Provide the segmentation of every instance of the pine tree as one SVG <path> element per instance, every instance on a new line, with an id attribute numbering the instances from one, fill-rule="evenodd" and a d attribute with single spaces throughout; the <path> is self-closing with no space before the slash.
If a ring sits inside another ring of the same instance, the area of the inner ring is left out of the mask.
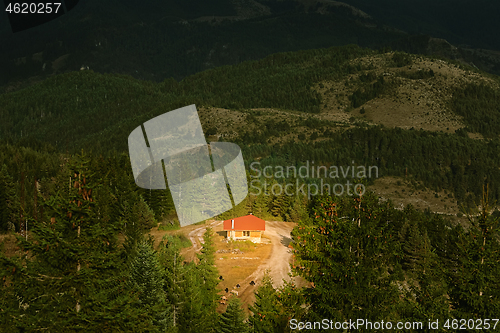
<path id="1" fill-rule="evenodd" d="M 184 265 L 184 283 L 182 292 L 183 298 L 183 302 L 180 313 L 179 320 L 179 327 L 182 332 L 196 333 L 205 330 L 206 326 L 210 331 L 213 319 L 209 317 L 210 311 L 207 311 L 203 303 L 204 301 L 204 287 L 202 278 L 200 275 L 194 262 L 189 262 Z"/>
<path id="2" fill-rule="evenodd" d="M 428 238 L 423 237 L 419 229 L 418 221 L 414 219 L 406 220 L 399 233 L 400 241 L 402 245 L 403 254 L 402 261 L 403 268 L 411 271 L 416 269 L 421 266 L 422 262 L 430 255 L 430 242 Z"/>
<path id="3" fill-rule="evenodd" d="M 253 214 L 263 219 L 264 219 L 271 216 L 270 215 L 268 211 L 268 198 L 269 198 L 266 194 L 262 193 L 258 196 L 257 196 L 254 202 L 253 209 Z"/>
<path id="4" fill-rule="evenodd" d="M 420 236 L 419 245 L 419 259 L 412 263 L 411 267 L 411 271 L 407 271 L 409 277 L 413 277 L 407 281 L 410 285 L 410 290 L 406 293 L 405 302 L 401 311 L 401 315 L 408 321 L 433 321 L 437 319 L 449 317 L 449 303 L 446 296 L 447 290 L 447 286 L 445 282 L 445 268 L 441 265 L 439 257 L 432 251 L 431 244 L 426 232 Z"/>
<path id="5" fill-rule="evenodd" d="M 217 314 L 216 310 L 217 306 L 218 294 L 217 286 L 219 282 L 218 276 L 219 276 L 215 263 L 215 246 L 212 233 L 213 233 L 212 228 L 207 228 L 203 236 L 204 242 L 200 254 L 197 255 L 199 261 L 197 265 L 197 269 L 201 285 L 201 300 L 204 311 L 205 323 L 204 331 L 207 332 L 216 331 Z"/>
<path id="6" fill-rule="evenodd" d="M 500 271 L 499 233 L 500 219 L 490 215 L 488 201 L 488 190 L 483 192 L 481 212 L 480 217 L 470 219 L 471 226 L 467 231 L 461 232 L 459 236 L 458 250 L 456 254 L 457 268 L 449 273 L 449 294 L 451 303 L 453 307 L 453 313 L 456 318 L 492 318 L 500 313 L 500 285 L 499 281 Z"/>
<path id="7" fill-rule="evenodd" d="M 391 227 L 386 221 L 393 218 L 388 210 L 378 204 L 378 199 L 370 192 L 361 197 L 345 198 L 319 197 L 313 210 L 314 224 L 308 224 L 300 221 L 298 226 L 292 231 L 294 253 L 296 258 L 292 271 L 311 282 L 312 287 L 305 290 L 306 299 L 317 318 L 329 318 L 343 321 L 350 318 L 384 318 L 390 313 L 394 312 L 394 306 L 399 298 L 394 282 L 399 278 L 396 270 L 399 266 L 393 254 L 395 252 Z"/>
<path id="8" fill-rule="evenodd" d="M 158 249 L 160 263 L 164 269 L 164 285 L 163 287 L 166 294 L 168 303 L 171 304 L 172 310 L 172 322 L 174 328 L 181 329 L 181 317 L 183 313 L 183 309 L 186 305 L 187 299 L 186 293 L 188 284 L 187 277 L 187 269 L 183 263 L 183 258 L 180 253 L 180 243 L 177 238 L 170 236 L 166 236 L 159 245 L 159 251 Z"/>
<path id="9" fill-rule="evenodd" d="M 133 291 L 138 294 L 138 302 L 137 306 L 143 311 L 151 315 L 152 319 L 152 323 L 159 331 L 164 332 L 173 327 L 173 323 L 171 307 L 166 300 L 166 295 L 163 288 L 164 284 L 164 276 L 160 266 L 159 260 L 155 252 L 152 247 L 148 242 L 143 241 L 139 243 L 136 256 L 130 265 L 130 277 L 129 282 Z"/>
<path id="10" fill-rule="evenodd" d="M 241 301 L 236 297 L 232 297 L 229 301 L 228 305 L 225 312 L 221 316 L 219 323 L 219 331 L 223 333 L 233 333 L 237 332 L 241 333 L 245 333 L 249 331 L 249 327 L 244 321 L 244 313 L 242 308 Z"/>
<path id="11" fill-rule="evenodd" d="M 149 230 L 157 225 L 156 219 L 155 218 L 154 213 L 147 204 L 142 197 L 138 197 L 140 198 L 133 204 L 131 208 L 130 215 L 127 217 L 128 223 L 137 223 L 142 229 Z"/>
<path id="12" fill-rule="evenodd" d="M 272 200 L 271 201 L 271 207 L 270 211 L 274 217 L 278 217 L 281 221 L 285 216 L 289 209 L 290 199 L 285 193 L 281 193 L 280 195 L 274 196 Z M 284 188 L 284 185 L 282 185 L 282 188 Z"/>
<path id="13" fill-rule="evenodd" d="M 17 258 L 7 258 L 2 254 L 0 258 L 0 276 L 5 276 L 9 283 L 3 286 L 2 294 L 12 301 L 14 296 L 18 304 L 4 313 L 9 314 L 10 326 L 18 330 L 29 330 L 38 329 L 52 331 L 70 330 L 102 331 L 110 328 L 139 331 L 144 330 L 143 322 L 138 319 L 142 316 L 130 306 L 130 297 L 120 292 L 126 289 L 123 265 L 114 231 L 113 225 L 104 223 L 97 215 L 99 204 L 98 197 L 94 195 L 99 180 L 89 168 L 89 159 L 82 154 L 73 158 L 68 168 L 71 187 L 62 186 L 59 192 L 45 203 L 44 215 L 36 224 L 32 219 L 30 236 L 26 239 L 19 237 L 18 242 L 21 252 L 27 254 Z"/>
<path id="14" fill-rule="evenodd" d="M 252 328 L 252 332 L 284 332 L 288 324 L 287 317 L 292 314 L 283 314 L 284 310 L 279 301 L 278 297 L 279 293 L 275 290 L 272 284 L 272 279 L 269 271 L 266 271 L 260 285 L 255 294 L 256 299 L 253 305 L 248 308 L 253 313 L 249 318 L 249 322 Z"/>
<path id="15" fill-rule="evenodd" d="M 16 195 L 14 183 L 11 177 L 8 172 L 7 167 L 4 163 L 0 169 L 0 232 L 5 231 L 15 226 L 15 216 L 17 209 L 17 204 L 19 201 Z"/>

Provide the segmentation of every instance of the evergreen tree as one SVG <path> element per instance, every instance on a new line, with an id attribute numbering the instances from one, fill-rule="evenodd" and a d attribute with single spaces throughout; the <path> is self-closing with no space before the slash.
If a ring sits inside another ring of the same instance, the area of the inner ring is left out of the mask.
<path id="1" fill-rule="evenodd" d="M 268 200 L 269 196 L 265 193 L 261 193 L 261 194 L 257 196 L 254 202 L 253 209 L 253 214 L 260 218 L 265 219 L 269 217 L 270 215 L 268 209 Z"/>
<path id="2" fill-rule="evenodd" d="M 268 333 L 275 332 L 284 332 L 288 325 L 287 317 L 292 313 L 287 314 L 283 313 L 283 308 L 279 302 L 278 293 L 273 286 L 269 271 L 266 271 L 261 283 L 255 294 L 256 299 L 253 305 L 248 308 L 253 313 L 249 318 L 249 322 L 252 328 L 252 332 L 264 332 Z"/>
<path id="3" fill-rule="evenodd" d="M 407 270 L 408 276 L 408 282 L 410 285 L 410 290 L 406 293 L 405 300 L 401 314 L 404 319 L 408 321 L 418 321 L 427 322 L 442 318 L 449 318 L 449 303 L 446 296 L 447 290 L 447 286 L 445 282 L 445 268 L 441 265 L 439 257 L 432 251 L 431 244 L 426 232 L 422 235 L 419 234 L 419 239 L 417 242 L 419 246 L 418 260 L 411 262 L 411 270 Z"/>
<path id="4" fill-rule="evenodd" d="M 159 259 L 161 264 L 164 269 L 164 285 L 163 287 L 167 296 L 168 303 L 171 304 L 172 310 L 172 315 L 173 327 L 177 328 L 180 331 L 182 331 L 181 319 L 182 313 L 187 301 L 186 299 L 187 281 L 187 270 L 183 263 L 183 258 L 180 253 L 181 246 L 179 240 L 171 236 L 166 236 L 159 245 Z"/>
<path id="5" fill-rule="evenodd" d="M 142 197 L 139 197 L 137 201 L 133 203 L 130 211 L 130 215 L 127 217 L 128 223 L 137 223 L 142 229 L 149 230 L 157 225 L 154 213 L 149 207 Z"/>
<path id="6" fill-rule="evenodd" d="M 430 250 L 430 242 L 426 234 L 424 238 L 419 229 L 419 221 L 415 219 L 405 221 L 399 234 L 403 252 L 402 261 L 403 268 L 411 271 L 415 270 L 422 265 L 431 253 Z"/>
<path id="7" fill-rule="evenodd" d="M 62 186 L 57 196 L 52 196 L 45 204 L 44 216 L 36 223 L 31 219 L 31 231 L 28 238 L 18 237 L 18 245 L 25 256 L 8 258 L 0 254 L 0 276 L 5 276 L 8 283 L 3 285 L 2 292 L 10 302 L 10 308 L 0 314 L 1 318 L 5 313 L 13 332 L 26 330 L 69 331 L 81 330 L 90 331 L 100 331 L 112 328 L 116 330 L 144 330 L 147 325 L 140 319 L 142 315 L 130 306 L 130 297 L 119 291 L 126 290 L 124 271 L 113 226 L 102 222 L 96 214 L 99 206 L 98 196 L 93 195 L 99 181 L 89 168 L 89 159 L 82 154 L 73 158 L 69 166 L 70 189 Z M 6 322 L 5 317 L 0 322 Z"/>
<path id="8" fill-rule="evenodd" d="M 449 295 L 453 309 L 453 313 L 456 318 L 492 318 L 500 313 L 500 286 L 499 282 L 500 270 L 500 258 L 499 225 L 500 218 L 490 215 L 488 201 L 488 190 L 483 193 L 482 207 L 479 217 L 470 219 L 471 227 L 467 230 L 459 234 L 458 250 L 456 254 L 456 269 L 449 273 Z"/>
<path id="9" fill-rule="evenodd" d="M 173 327 L 172 313 L 170 304 L 167 303 L 165 292 L 163 288 L 164 284 L 164 276 L 160 266 L 159 260 L 155 252 L 152 247 L 148 242 L 143 241 L 139 243 L 136 256 L 130 265 L 130 277 L 129 282 L 132 288 L 133 292 L 137 293 L 138 297 L 138 306 L 140 310 L 150 314 L 152 318 L 152 323 L 159 331 L 164 332 Z"/>
<path id="10" fill-rule="evenodd" d="M 15 228 L 15 213 L 16 215 L 19 200 L 16 194 L 14 183 L 11 177 L 8 172 L 7 167 L 4 163 L 0 169 L 0 233 L 9 229 Z"/>
<path id="11" fill-rule="evenodd" d="M 207 311 L 203 303 L 204 301 L 204 286 L 202 278 L 200 275 L 194 262 L 189 262 L 184 264 L 184 283 L 182 292 L 183 302 L 180 313 L 179 320 L 179 328 L 181 332 L 198 333 L 196 332 L 204 331 L 206 326 L 210 330 L 213 323 L 213 318 L 209 316 L 211 311 Z"/>
<path id="12" fill-rule="evenodd" d="M 391 210 L 378 205 L 378 199 L 371 193 L 366 193 L 363 197 L 343 198 L 319 197 L 313 210 L 314 224 L 308 224 L 300 221 L 298 226 L 292 231 L 293 245 L 296 260 L 292 270 L 312 283 L 312 288 L 305 290 L 306 300 L 311 306 L 314 318 L 329 318 L 342 321 L 351 318 L 364 318 L 369 319 L 386 318 L 395 311 L 394 305 L 400 300 L 394 282 L 402 278 L 398 273 L 399 265 L 394 254 L 396 250 L 392 228 L 386 221 L 395 217 L 391 215 Z"/>
<path id="13" fill-rule="evenodd" d="M 244 313 L 242 307 L 241 301 L 236 297 L 231 297 L 229 301 L 225 312 L 221 316 L 219 323 L 219 331 L 223 333 L 233 333 L 237 332 L 241 333 L 245 333 L 249 331 L 249 327 L 244 321 Z"/>
<path id="14" fill-rule="evenodd" d="M 197 269 L 201 285 L 201 302 L 203 307 L 204 313 L 205 332 L 215 332 L 217 319 L 217 312 L 216 312 L 218 296 L 218 291 L 217 286 L 219 282 L 218 276 L 219 276 L 215 263 L 215 246 L 212 233 L 213 233 L 212 228 L 207 228 L 203 236 L 204 242 L 200 254 L 197 255 L 199 261 L 197 265 Z"/>
<path id="15" fill-rule="evenodd" d="M 286 216 L 288 215 L 290 203 L 291 201 L 289 196 L 287 196 L 284 192 L 279 195 L 273 196 L 270 203 L 271 207 L 270 211 L 274 217 L 276 217 L 281 220 L 286 220 Z M 282 184 L 281 187 L 283 189 L 285 188 L 285 184 Z"/>

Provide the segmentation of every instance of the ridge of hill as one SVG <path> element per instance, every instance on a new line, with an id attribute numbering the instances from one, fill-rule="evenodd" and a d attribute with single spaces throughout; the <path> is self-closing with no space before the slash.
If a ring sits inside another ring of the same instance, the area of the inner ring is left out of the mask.
<path id="1" fill-rule="evenodd" d="M 114 140 L 118 136 L 105 134 L 120 133 L 123 142 L 126 134 L 146 119 L 187 104 L 196 104 L 200 110 L 201 119 L 207 133 L 232 140 L 237 138 L 237 128 L 256 129 L 258 125 L 271 119 L 290 118 L 292 123 L 309 119 L 348 128 L 361 124 L 452 133 L 464 128 L 472 134 L 498 137 L 500 125 L 496 125 L 500 110 L 493 108 L 490 115 L 476 116 L 461 109 L 457 99 L 471 89 L 484 89 L 494 104 L 500 90 L 498 77 L 482 73 L 472 68 L 438 59 L 395 52 L 381 53 L 353 46 L 274 54 L 262 60 L 221 67 L 196 74 L 178 82 L 172 79 L 159 83 L 136 80 L 128 76 L 109 74 L 104 75 L 85 70 L 55 76 L 25 89 L 0 95 L 1 109 L 1 139 L 22 140 L 33 139 L 47 142 L 61 149 L 78 149 L 82 146 L 92 146 L 88 138 L 105 137 Z M 471 121 L 488 116 L 488 129 L 475 128 Z M 125 150 L 124 144 L 103 144 L 111 149 Z M 296 135 L 308 129 L 300 126 L 292 130 Z M 476 92 L 472 98 L 480 99 L 480 93 Z M 476 113 L 484 111 L 477 107 Z"/>
<path id="2" fill-rule="evenodd" d="M 208 69 L 262 58 L 274 53 L 355 44 L 363 47 L 378 48 L 390 47 L 400 51 L 448 57 L 493 73 L 500 73 L 500 56 L 493 51 L 468 47 L 457 47 L 428 35 L 411 35 L 388 25 L 384 20 L 376 19 L 371 14 L 343 2 L 318 0 L 283 1 L 271 0 L 219 0 L 208 3 L 198 0 L 182 1 L 149 1 L 147 5 L 137 5 L 135 1 L 98 0 L 87 0 L 59 19 L 36 28 L 13 35 L 7 27 L 0 25 L 0 41 L 4 49 L 0 54 L 0 91 L 13 91 L 56 74 L 88 68 L 100 73 L 122 73 L 141 79 L 159 82 L 171 77 L 180 80 L 195 73 Z"/>
<path id="3" fill-rule="evenodd" d="M 384 22 L 389 25 L 412 34 L 424 34 L 448 40 L 453 44 L 467 48 L 500 49 L 500 39 L 497 33 L 498 29 L 498 14 L 500 10 L 500 2 L 484 0 L 477 1 L 461 0 L 415 0 L 411 1 L 389 0 L 374 1 L 368 0 L 344 0 L 344 2 L 365 11 L 375 18 Z"/>
<path id="4" fill-rule="evenodd" d="M 457 203 L 467 203 L 471 208 L 481 198 L 481 183 L 500 184 L 500 142 L 500 99 L 499 78 L 459 64 L 438 59 L 395 52 L 384 53 L 352 46 L 274 54 L 264 59 L 213 69 L 190 76 L 179 82 L 172 79 L 159 83 L 138 80 L 124 75 L 100 74 L 87 70 L 57 75 L 42 82 L 15 92 L 0 95 L 0 140 L 32 147 L 52 145 L 62 152 L 77 152 L 83 149 L 104 155 L 127 151 L 127 137 L 134 128 L 153 117 L 186 105 L 196 104 L 205 134 L 209 141 L 219 140 L 235 142 L 241 146 L 247 163 L 253 160 L 272 165 L 297 165 L 314 160 L 325 165 L 341 165 L 353 160 L 360 165 L 376 165 L 383 176 L 403 177 L 408 175 L 437 192 L 444 189 L 453 192 Z M 500 198 L 500 191 L 492 190 L 492 196 Z"/>

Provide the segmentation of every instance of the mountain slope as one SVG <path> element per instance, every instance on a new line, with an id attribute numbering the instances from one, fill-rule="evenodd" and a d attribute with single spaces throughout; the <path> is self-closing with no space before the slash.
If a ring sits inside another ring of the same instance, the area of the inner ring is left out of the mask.
<path id="1" fill-rule="evenodd" d="M 0 85 L 11 84 L 15 88 L 15 83 L 33 77 L 39 80 L 50 75 L 78 69 L 83 66 L 102 73 L 121 73 L 131 75 L 137 78 L 159 81 L 172 77 L 178 80 L 197 72 L 222 65 L 235 64 L 247 60 L 258 59 L 274 53 L 352 44 L 376 48 L 403 37 L 401 33 L 379 26 L 371 18 L 348 6 L 312 2 L 303 4 L 295 1 L 238 1 L 220 0 L 207 3 L 199 0 L 183 1 L 149 1 L 147 5 L 133 1 L 120 2 L 113 0 L 100 1 L 87 0 L 60 19 L 14 35 L 5 26 L 0 35 L 0 40 L 5 50 L 0 53 L 0 70 L 4 73 L 0 78 Z"/>
<path id="2" fill-rule="evenodd" d="M 446 190 L 453 192 L 456 200 L 473 208 L 480 198 L 483 180 L 491 184 L 493 198 L 500 198 L 500 140 L 500 91 L 498 78 L 458 64 L 436 59 L 399 53 L 383 53 L 352 46 L 275 54 L 264 59 L 211 69 L 186 78 L 179 82 L 171 79 L 160 83 L 144 82 L 127 76 L 95 73 L 87 70 L 58 75 L 27 88 L 0 96 L 0 138 L 30 146 L 41 146 L 40 142 L 52 144 L 62 151 L 76 152 L 82 149 L 103 155 L 127 151 L 127 139 L 130 132 L 145 121 L 171 110 L 196 103 L 207 141 L 224 140 L 238 143 L 242 148 L 246 163 L 257 161 L 271 165 L 301 165 L 307 161 L 316 161 L 317 165 L 343 165 L 355 160 L 358 165 L 376 165 L 383 176 L 410 177 L 435 191 Z M 475 140 L 468 137 L 484 138 L 488 140 Z"/>
<path id="3" fill-rule="evenodd" d="M 500 127 L 492 127 L 486 132 L 468 121 L 474 118 L 457 107 L 456 99 L 473 86 L 490 87 L 493 95 L 498 91 L 498 77 L 484 75 L 469 68 L 436 59 L 397 53 L 381 53 L 351 46 L 345 47 L 276 54 L 259 61 L 246 62 L 233 66 L 226 66 L 196 74 L 181 81 L 167 80 L 160 84 L 136 80 L 128 76 L 104 75 L 85 70 L 52 77 L 39 84 L 16 92 L 0 95 L 0 102 L 3 106 L 0 115 L 1 138 L 15 140 L 31 138 L 48 142 L 60 148 L 80 149 L 81 145 L 90 145 L 89 136 L 100 137 L 104 140 L 115 140 L 101 146 L 124 151 L 127 133 L 145 120 L 181 106 L 195 103 L 199 106 L 234 109 L 276 109 L 292 111 L 292 117 L 304 118 L 303 112 L 318 114 L 311 118 L 350 126 L 357 121 L 374 125 L 379 124 L 391 127 L 412 128 L 453 133 L 460 128 L 470 126 L 469 131 L 485 135 L 499 135 Z M 234 130 L 214 122 L 207 125 L 211 132 L 227 135 Z M 495 124 L 497 115 L 491 113 L 488 123 Z M 255 126 L 251 123 L 240 120 L 237 126 Z M 268 111 L 271 117 L 274 111 Z"/>

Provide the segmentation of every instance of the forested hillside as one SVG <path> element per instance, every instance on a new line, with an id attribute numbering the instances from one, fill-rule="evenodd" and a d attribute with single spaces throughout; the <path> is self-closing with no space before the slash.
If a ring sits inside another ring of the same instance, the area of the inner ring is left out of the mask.
<path id="1" fill-rule="evenodd" d="M 494 51 L 499 44 L 495 32 L 497 4 L 468 5 L 468 1 L 460 1 L 457 6 L 453 1 L 438 2 L 424 0 L 409 4 L 389 1 L 373 4 L 367 1 L 353 0 L 347 2 L 364 10 L 335 1 L 281 0 L 214 0 L 208 5 L 205 1 L 151 0 L 144 6 L 134 1 L 100 0 L 80 0 L 78 5 L 67 14 L 56 20 L 19 34 L 12 34 L 5 19 L 0 22 L 0 41 L 4 47 L 0 55 L 0 91 L 16 89 L 56 74 L 78 70 L 83 66 L 100 73 L 117 73 L 130 75 L 136 78 L 160 82 L 170 77 L 180 80 L 197 72 L 225 65 L 233 65 L 246 61 L 260 59 L 274 53 L 338 46 L 350 44 L 377 49 L 388 47 L 405 52 L 442 56 L 476 66 L 491 73 L 500 73 L 499 55 Z M 452 45 L 441 38 L 449 38 Z M 393 18 L 406 18 L 399 22 Z M 453 17 L 443 22 L 443 17 Z"/>
<path id="2" fill-rule="evenodd" d="M 259 60 L 204 71 L 179 81 L 171 79 L 156 83 L 114 74 L 99 74 L 89 70 L 60 74 L 18 91 L 0 95 L 0 230 L 6 240 L 0 255 L 0 326 L 10 332 L 46 331 L 257 332 L 287 332 L 295 328 L 290 320 L 317 321 L 326 318 L 340 322 L 361 318 L 374 321 L 440 321 L 442 329 L 456 330 L 452 320 L 496 318 L 500 309 L 499 213 L 496 208 L 500 193 L 499 96 L 499 78 L 468 67 L 434 58 L 350 46 L 275 54 Z M 182 238 L 169 235 L 158 248 L 147 234 L 154 227 L 175 229 L 178 224 L 170 191 L 143 190 L 134 183 L 126 141 L 131 130 L 155 116 L 191 104 L 196 104 L 207 140 L 235 142 L 242 148 L 251 193 L 237 206 L 215 218 L 224 219 L 252 213 L 266 220 L 297 222 L 291 238 L 292 271 L 307 281 L 303 289 L 289 282 L 275 290 L 269 275 L 260 282 L 255 303 L 249 305 L 248 317 L 236 297 L 217 312 L 219 275 L 215 267 L 212 230 L 207 230 L 202 251 L 192 262 L 181 257 Z M 447 215 L 434 214 L 430 209 L 419 211 L 410 205 L 401 208 L 369 191 L 358 194 L 352 184 L 367 186 L 383 176 L 393 176 L 411 185 L 415 192 L 429 188 L 436 193 L 443 189 L 459 208 L 451 214 L 468 216 L 466 223 L 458 224 Z M 282 175 L 278 170 L 309 168 L 315 165 L 328 170 L 328 174 Z M 309 191 L 328 185 L 346 184 L 353 193 L 340 195 Z M 347 172 L 329 173 L 337 167 L 374 168 L 375 176 Z M 8 233 L 18 234 L 16 246 L 11 242 Z M 258 173 L 268 166 L 272 173 Z"/>
<path id="3" fill-rule="evenodd" d="M 315 160 L 317 165 L 343 165 L 353 160 L 360 165 L 377 165 L 381 175 L 408 176 L 434 190 L 445 189 L 452 191 L 457 201 L 470 207 L 479 204 L 483 182 L 490 183 L 493 198 L 498 200 L 498 140 L 500 111 L 497 106 L 500 94 L 497 77 L 482 75 L 470 69 L 436 60 L 397 53 L 382 53 L 347 45 L 346 47 L 276 54 L 261 60 L 204 71 L 178 82 L 170 78 L 159 84 L 136 80 L 126 76 L 97 74 L 91 71 L 81 71 L 55 76 L 31 87 L 16 92 L 0 95 L 0 137 L 5 141 L 39 149 L 49 143 L 60 152 L 78 153 L 83 147 L 94 154 L 107 156 L 127 152 L 127 136 L 139 124 L 160 114 L 190 104 L 197 105 L 205 133 L 209 140 L 227 140 L 241 144 L 247 165 L 258 158 L 273 165 L 296 165 Z M 23 168 L 34 168 L 20 163 L 9 168 L 17 183 Z M 395 108 L 390 120 L 398 116 L 400 123 L 385 121 L 384 113 Z M 483 135 L 489 140 L 472 140 L 467 137 L 467 132 Z M 421 118 L 420 128 L 408 126 L 414 117 Z M 28 179 L 41 176 L 40 164 L 36 164 L 37 169 Z M 221 114 L 220 107 L 228 111 Z M 402 131 L 398 126 L 411 131 Z"/>
<path id="4" fill-rule="evenodd" d="M 246 319 L 238 298 L 232 298 L 225 311 L 220 314 L 216 311 L 218 274 L 214 266 L 214 252 L 211 229 L 207 230 L 202 251 L 194 262 L 186 262 L 180 254 L 180 239 L 170 236 L 155 249 L 145 233 L 158 221 L 165 221 L 152 201 L 153 212 L 136 186 L 130 187 L 119 157 L 104 159 L 79 154 L 64 159 L 50 183 L 43 183 L 39 191 L 35 190 L 38 204 L 34 210 L 21 208 L 23 222 L 27 222 L 28 237 L 18 236 L 18 250 L 8 255 L 0 252 L 0 269 L 2 297 L 0 301 L 0 325 L 11 333 L 38 330 L 97 331 L 208 332 L 291 332 L 299 322 L 320 322 L 325 317 L 340 323 L 355 318 L 388 323 L 412 322 L 407 331 L 418 332 L 430 321 L 440 320 L 440 327 L 451 329 L 462 324 L 459 320 L 473 318 L 475 325 L 498 325 L 495 320 L 478 322 L 479 318 L 496 318 L 500 304 L 498 242 L 498 214 L 490 214 L 486 186 L 480 215 L 472 218 L 467 229 L 452 224 L 446 219 L 429 211 L 419 212 L 409 205 L 403 210 L 394 209 L 390 201 L 382 202 L 370 192 L 360 196 L 315 196 L 309 201 L 302 196 L 273 197 L 270 203 L 265 195 L 250 197 L 233 211 L 225 213 L 226 217 L 252 212 L 265 218 L 279 218 L 280 213 L 299 222 L 292 233 L 293 271 L 310 283 L 302 289 L 291 283 L 275 290 L 269 276 L 265 276 L 257 291 L 256 302 L 250 306 L 250 316 Z M 14 194 L 4 191 L 10 187 L 2 170 L 2 193 L 18 201 Z M 19 216 L 14 208 L 12 216 L 15 221 Z M 372 331 L 367 327 L 360 326 L 361 331 Z"/>

